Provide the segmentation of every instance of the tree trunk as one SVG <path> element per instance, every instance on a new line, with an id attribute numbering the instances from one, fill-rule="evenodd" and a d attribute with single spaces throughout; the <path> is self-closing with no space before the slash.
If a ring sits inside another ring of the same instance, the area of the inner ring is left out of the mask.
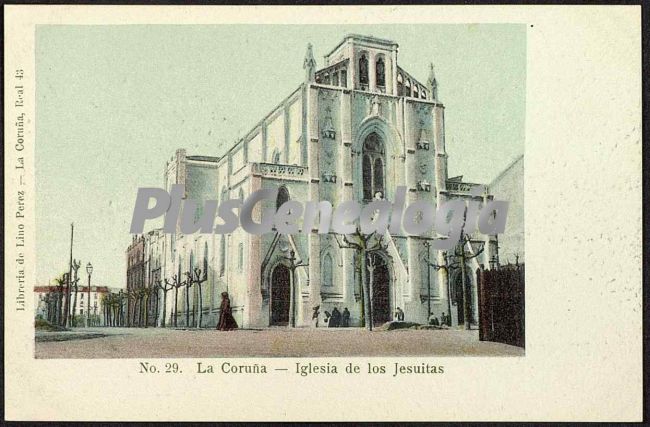
<path id="1" fill-rule="evenodd" d="M 166 327 L 166 296 L 168 291 L 165 288 L 163 291 L 163 309 L 161 323 L 161 327 Z"/>
<path id="2" fill-rule="evenodd" d="M 175 292 L 174 311 L 173 315 L 174 317 L 173 322 L 173 326 L 176 327 L 177 327 L 177 321 L 178 315 L 177 311 L 178 303 L 178 287 L 175 287 Z"/>
<path id="3" fill-rule="evenodd" d="M 71 317 L 71 326 L 74 326 L 75 314 L 76 313 L 77 301 L 78 287 L 76 283 L 75 282 L 74 291 L 74 297 L 72 310 Z"/>
<path id="4" fill-rule="evenodd" d="M 190 286 L 188 281 L 188 283 L 186 286 L 186 296 L 185 307 L 186 311 L 185 314 L 186 320 L 186 324 L 185 326 L 189 328 L 189 317 L 190 313 L 189 298 L 189 292 Z"/>
<path id="5" fill-rule="evenodd" d="M 202 315 L 203 309 L 202 311 L 203 306 L 202 295 L 202 289 L 200 281 L 198 284 L 198 328 L 201 328 L 202 324 Z"/>
<path id="6" fill-rule="evenodd" d="M 361 275 L 363 295 L 364 320 L 364 325 L 367 330 L 372 330 L 372 321 L 370 305 L 369 288 L 369 284 L 367 279 L 366 281 L 367 269 L 367 263 L 366 254 L 365 250 L 361 250 Z"/>

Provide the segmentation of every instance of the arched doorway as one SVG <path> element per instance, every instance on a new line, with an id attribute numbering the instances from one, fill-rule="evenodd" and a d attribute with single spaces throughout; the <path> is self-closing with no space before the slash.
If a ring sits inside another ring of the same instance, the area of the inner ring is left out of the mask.
<path id="1" fill-rule="evenodd" d="M 374 255 L 371 261 L 374 266 L 372 274 L 371 292 L 372 300 L 373 326 L 379 326 L 391 320 L 390 291 L 390 272 L 385 259 L 382 256 Z"/>
<path id="2" fill-rule="evenodd" d="M 271 298 L 270 305 L 271 309 L 270 318 L 270 325 L 279 325 L 286 326 L 289 322 L 290 296 L 290 271 L 286 266 L 279 264 L 274 269 L 271 276 Z"/>
<path id="3" fill-rule="evenodd" d="M 462 281 L 460 270 L 456 270 L 454 276 L 452 283 L 452 289 L 450 289 L 452 304 L 454 304 L 457 312 L 458 325 L 464 325 L 465 321 L 464 311 L 465 303 L 463 292 Z M 470 273 L 466 271 L 465 283 L 466 285 L 466 296 L 471 300 L 471 294 L 472 290 Z M 471 322 L 471 318 L 472 312 L 470 307 L 469 313 Z"/>

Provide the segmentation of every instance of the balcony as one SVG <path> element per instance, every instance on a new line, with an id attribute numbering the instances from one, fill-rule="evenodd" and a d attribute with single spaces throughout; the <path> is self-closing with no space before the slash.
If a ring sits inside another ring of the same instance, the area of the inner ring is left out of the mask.
<path id="1" fill-rule="evenodd" d="M 265 177 L 288 179 L 307 179 L 307 167 L 292 165 L 268 163 L 251 163 L 252 173 L 258 175 Z"/>

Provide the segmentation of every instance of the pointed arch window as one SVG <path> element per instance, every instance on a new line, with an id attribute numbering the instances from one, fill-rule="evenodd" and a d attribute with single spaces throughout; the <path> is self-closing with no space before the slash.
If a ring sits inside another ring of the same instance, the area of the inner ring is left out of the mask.
<path id="1" fill-rule="evenodd" d="M 403 96 L 404 94 L 404 87 L 402 74 L 400 73 L 397 78 L 397 95 L 399 96 Z"/>
<path id="2" fill-rule="evenodd" d="M 385 152 L 383 142 L 379 136 L 373 132 L 365 140 L 363 146 L 362 174 L 363 182 L 363 199 L 367 201 L 371 200 L 380 193 L 381 198 L 385 197 Z"/>
<path id="3" fill-rule="evenodd" d="M 413 97 L 418 98 L 419 98 L 419 90 L 417 85 L 414 85 L 413 90 Z"/>
<path id="4" fill-rule="evenodd" d="M 331 255 L 328 252 L 323 258 L 322 264 L 322 268 L 323 286 L 333 286 L 333 264 Z"/>
<path id="5" fill-rule="evenodd" d="M 363 199 L 368 200 L 372 199 L 372 185 L 367 185 L 372 182 L 372 166 L 370 156 L 364 154 L 363 159 L 363 167 L 362 165 L 363 173 Z"/>
<path id="6" fill-rule="evenodd" d="M 406 79 L 404 94 L 404 96 L 410 97 L 411 95 L 411 83 L 409 79 Z"/>
<path id="7" fill-rule="evenodd" d="M 362 54 L 359 60 L 359 80 L 361 84 L 366 85 L 367 85 L 369 80 L 368 67 L 368 59 L 366 54 Z"/>
<path id="8" fill-rule="evenodd" d="M 373 169 L 374 176 L 373 177 L 373 198 L 379 191 L 383 197 L 385 193 L 384 190 L 384 169 L 383 160 L 381 157 L 377 157 L 374 162 Z"/>
<path id="9" fill-rule="evenodd" d="M 227 237 L 226 234 L 221 234 L 220 238 L 219 257 L 219 275 L 222 276 L 225 274 L 226 266 L 226 241 Z M 221 195 L 221 204 L 225 201 L 228 196 L 227 188 L 223 188 Z"/>
<path id="10" fill-rule="evenodd" d="M 384 87 L 385 87 L 386 83 L 385 82 L 385 66 L 383 57 L 379 57 L 376 62 L 376 81 L 377 86 Z"/>
<path id="11" fill-rule="evenodd" d="M 280 151 L 276 149 L 275 148 L 272 154 L 272 160 L 271 158 L 272 163 L 277 164 L 281 163 L 280 162 L 281 154 L 280 156 Z"/>
<path id="12" fill-rule="evenodd" d="M 286 202 L 290 200 L 289 192 L 285 186 L 281 186 L 278 191 L 278 192 L 276 200 L 276 210 Z"/>

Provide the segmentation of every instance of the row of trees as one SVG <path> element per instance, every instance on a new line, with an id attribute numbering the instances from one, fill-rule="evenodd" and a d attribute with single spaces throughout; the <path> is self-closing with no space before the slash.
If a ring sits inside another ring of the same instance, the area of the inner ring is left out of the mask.
<path id="1" fill-rule="evenodd" d="M 44 302 L 46 310 L 46 318 L 50 323 L 64 327 L 69 325 L 74 326 L 74 314 L 77 310 L 77 305 L 79 290 L 79 281 L 78 272 L 81 265 L 81 260 L 72 260 L 71 268 L 72 274 L 72 280 L 69 272 L 63 273 L 55 279 L 56 285 L 48 292 L 44 295 Z"/>
<path id="2" fill-rule="evenodd" d="M 139 288 L 117 293 L 110 293 L 102 297 L 102 306 L 104 314 L 104 325 L 114 327 L 146 327 L 150 326 L 167 327 L 167 307 L 168 293 L 173 290 L 173 306 L 170 314 L 171 326 L 178 327 L 178 300 L 179 294 L 184 288 L 185 294 L 185 325 L 202 328 L 203 314 L 203 283 L 207 281 L 207 274 L 206 269 L 194 268 L 192 272 L 188 271 L 181 274 L 177 274 L 163 280 L 157 279 L 152 286 Z M 190 290 L 195 286 L 197 287 L 198 303 L 190 306 Z"/>

